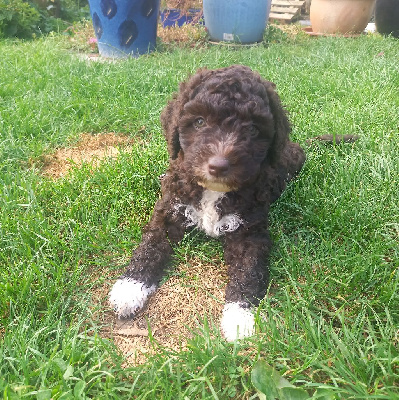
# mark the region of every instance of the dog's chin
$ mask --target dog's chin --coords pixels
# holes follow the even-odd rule
[[[212,181],[200,181],[202,182],[198,182],[198,184],[206,189],[213,191],[219,192],[223,192],[224,193],[236,190],[236,188],[230,186],[222,182]]]

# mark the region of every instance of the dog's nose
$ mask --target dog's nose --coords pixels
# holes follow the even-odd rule
[[[230,163],[229,162],[226,158],[215,156],[216,157],[211,157],[208,162],[208,170],[210,174],[211,175],[215,177],[220,177],[225,176],[228,172],[230,167]]]

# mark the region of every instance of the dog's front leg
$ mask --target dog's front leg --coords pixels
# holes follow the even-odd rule
[[[221,324],[222,333],[229,342],[239,338],[250,336],[254,333],[254,315],[252,311],[252,307],[257,306],[266,293],[268,281],[268,276],[267,259],[271,245],[271,241],[267,231],[262,232],[250,233],[234,233],[226,236],[224,255],[228,266],[229,281],[226,288],[225,295],[225,304],[222,317]]]
[[[133,253],[129,266],[125,272],[115,283],[109,295],[109,302],[119,317],[132,317],[143,308],[150,295],[154,293],[157,288],[166,268],[170,261],[173,251],[171,243],[177,242],[182,239],[184,232],[184,225],[175,215],[166,202],[161,199],[157,202],[151,219],[144,229],[141,242]]]

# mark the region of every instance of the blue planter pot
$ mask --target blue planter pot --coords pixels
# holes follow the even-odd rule
[[[266,27],[271,5],[271,0],[203,0],[203,8],[205,24],[211,39],[218,41],[232,41],[242,43],[250,43],[262,41],[264,31]]]
[[[100,56],[115,58],[123,58],[131,56],[135,57],[154,50],[156,45],[157,28],[160,0],[89,0],[89,4],[94,28],[97,39]]]

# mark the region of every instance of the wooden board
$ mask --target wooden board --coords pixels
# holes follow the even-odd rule
[[[305,1],[306,0],[272,0],[272,5],[281,6],[297,6],[301,7],[304,5]]]
[[[269,16],[269,21],[276,21],[286,23],[292,22],[300,16],[302,7],[305,5],[305,0],[272,0],[271,9]]]

